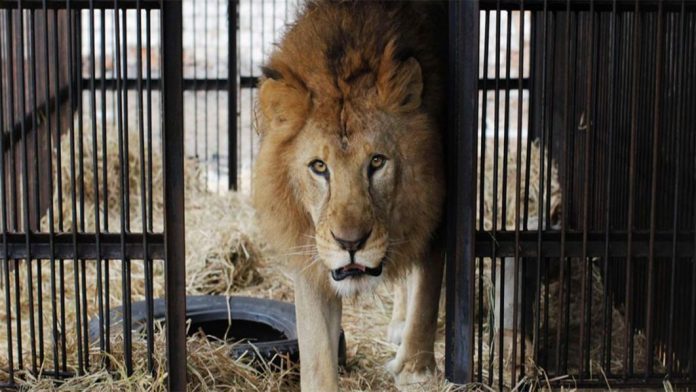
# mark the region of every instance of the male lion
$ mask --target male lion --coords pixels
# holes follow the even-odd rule
[[[254,178],[254,200],[261,226],[271,244],[285,252],[294,272],[296,305],[301,363],[301,386],[304,391],[333,391],[338,389],[337,360],[342,297],[350,297],[372,290],[380,281],[398,281],[393,315],[388,337],[400,345],[395,359],[388,364],[400,386],[429,378],[435,366],[433,350],[443,265],[440,249],[433,238],[440,221],[445,190],[441,137],[445,125],[444,76],[447,72],[442,54],[447,45],[445,6],[431,2],[410,2],[310,1],[263,67],[258,106],[258,124],[261,140]]]

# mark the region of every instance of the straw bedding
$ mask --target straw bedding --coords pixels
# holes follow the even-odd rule
[[[204,185],[202,168],[192,161],[185,163],[186,179],[186,226],[187,294],[247,295],[293,301],[292,283],[266,245],[254,225],[253,210],[244,196],[232,193],[222,195],[209,193]],[[392,304],[391,287],[385,285],[374,293],[345,304],[342,323],[347,337],[348,360],[346,368],[341,370],[341,390],[395,390],[390,376],[383,365],[394,356],[397,347],[385,340]],[[246,391],[299,390],[297,365],[291,364],[282,369],[253,368],[243,360],[233,361],[228,355],[229,345],[197,334],[188,340],[188,378],[190,391]],[[110,359],[113,366],[109,371],[96,365],[104,358],[96,345],[90,347],[91,370],[88,374],[57,382],[50,378],[21,371],[16,374],[25,390],[98,391],[165,391],[165,336],[158,332],[155,337],[155,376],[146,371],[145,340],[133,339],[134,373],[128,377],[122,365],[122,337],[113,330]],[[67,260],[63,262],[66,299],[66,324],[60,328],[65,334],[69,370],[74,371],[76,363],[74,261]],[[120,228],[120,173],[117,141],[112,138],[107,141],[108,203],[109,228],[113,230]],[[135,232],[142,229],[140,161],[136,135],[130,135],[129,172],[131,226]],[[35,303],[39,279],[42,286],[45,359],[43,369],[52,369],[50,291],[50,263],[42,260],[40,280],[36,265],[32,268]],[[69,158],[70,138],[64,138],[60,147],[62,152],[63,201],[54,196],[54,208],[63,212],[66,231],[73,223]],[[84,179],[85,221],[84,231],[94,231],[94,201],[91,138],[88,131],[85,135]],[[162,228],[162,182],[161,157],[153,151],[153,227],[156,232]],[[97,262],[85,260],[88,311],[90,318],[97,316]],[[509,154],[508,171],[507,213],[505,218],[509,227],[514,227],[515,195],[515,150],[512,142]],[[535,143],[531,148],[530,195],[529,216],[536,216],[539,149]],[[112,307],[121,305],[121,261],[109,262],[110,303]],[[26,369],[30,359],[28,327],[30,305],[26,299],[27,286],[21,285],[21,307],[24,339],[23,354]],[[131,265],[133,301],[144,299],[145,286],[143,261],[134,260]],[[495,319],[489,309],[494,296],[490,276],[491,261],[485,260],[484,292],[485,331]],[[488,390],[484,385],[457,387],[446,383],[440,373],[435,385],[418,386],[415,390]],[[0,333],[0,382],[7,380],[7,338],[4,328]],[[440,371],[444,368],[444,324],[442,308],[435,351]],[[592,268],[593,308],[601,306],[602,281],[598,269]],[[486,154],[485,193],[491,195],[493,147],[489,143]],[[164,296],[162,264],[155,261],[153,290],[156,297]],[[560,205],[560,193],[554,164],[550,196],[552,211],[557,211]],[[614,347],[622,347],[622,315],[614,308],[613,319],[615,328]],[[530,372],[525,383],[534,387],[544,387],[543,371]],[[577,298],[571,305],[571,337],[579,323]],[[485,205],[486,229],[492,225],[492,206],[488,197]],[[551,309],[556,309],[558,285],[550,284]],[[484,338],[484,359],[486,365],[493,348],[488,346],[489,339]],[[98,136],[99,176],[102,172],[102,139]],[[3,302],[0,308],[0,325],[4,326],[8,319]],[[26,282],[26,264],[19,262],[20,282]],[[621,353],[615,353],[617,360],[612,362],[613,371],[619,370]],[[592,353],[596,352],[598,342],[592,339]],[[602,321],[592,318],[593,329]],[[81,222],[79,205],[76,212],[77,222]],[[16,308],[13,301],[13,334]],[[551,329],[556,322],[551,311]],[[43,228],[48,230],[48,221],[44,218]],[[637,335],[636,348],[641,346]],[[499,164],[499,176],[503,165]]]

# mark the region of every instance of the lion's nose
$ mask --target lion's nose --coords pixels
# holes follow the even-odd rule
[[[341,233],[341,237],[336,236],[332,230],[331,233],[334,239],[339,245],[343,249],[351,253],[354,253],[363,248],[368,239],[371,234],[371,228],[369,231],[360,233],[361,232],[352,231],[354,232],[349,231]]]

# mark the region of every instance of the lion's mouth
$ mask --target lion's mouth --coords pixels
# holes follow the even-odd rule
[[[361,264],[355,263],[351,263],[345,266],[335,269],[331,271],[331,275],[334,281],[340,281],[346,278],[355,276],[366,275],[373,276],[375,277],[381,275],[383,267],[382,261],[377,267],[373,268],[368,267]]]

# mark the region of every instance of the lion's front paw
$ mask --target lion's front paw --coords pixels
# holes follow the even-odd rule
[[[405,327],[405,320],[392,320],[388,327],[388,341],[392,343],[397,345],[401,344],[402,340],[403,331]]]
[[[389,372],[393,374],[397,388],[401,391],[408,391],[413,389],[418,390],[422,390],[424,386],[431,384],[436,380],[436,366],[433,354],[427,355],[422,354],[407,360],[400,359],[399,355],[385,365]]]

